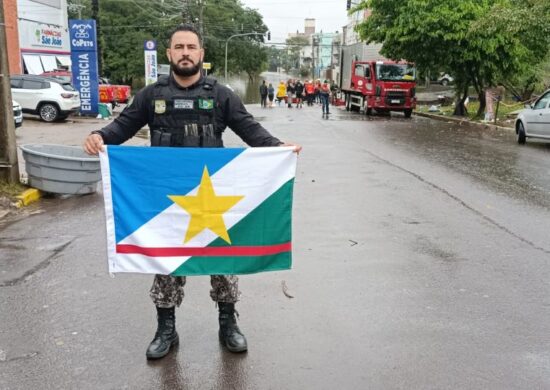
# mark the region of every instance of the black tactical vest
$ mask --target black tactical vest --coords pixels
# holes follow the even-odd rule
[[[216,80],[211,78],[207,77],[202,86],[187,90],[177,90],[175,94],[169,85],[169,78],[160,79],[155,86],[149,123],[151,138],[151,146],[198,147],[223,147],[222,132],[217,130],[215,117],[216,97]]]

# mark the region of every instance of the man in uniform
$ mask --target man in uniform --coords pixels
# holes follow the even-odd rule
[[[241,101],[231,90],[217,83],[215,79],[203,76],[201,71],[204,55],[200,34],[192,25],[182,24],[170,34],[167,56],[171,66],[172,74],[138,92],[131,105],[126,108],[115,121],[100,130],[94,131],[85,139],[84,149],[88,154],[95,155],[102,149],[104,144],[120,144],[131,138],[145,125],[149,125],[152,146],[181,147],[223,147],[222,134],[227,125],[249,146],[294,146],[297,153],[302,148],[298,145],[285,144],[265,130],[246,110]],[[175,326],[175,307],[180,305],[184,296],[185,277],[176,277],[168,275],[156,275],[149,295],[156,306],[158,326],[156,333],[146,352],[147,359],[158,359],[168,354],[170,348],[180,342]],[[243,352],[247,350],[247,340],[237,325],[235,315],[235,304],[239,299],[238,278],[234,275],[212,275],[210,297],[217,303],[219,310],[219,339],[230,352]]]

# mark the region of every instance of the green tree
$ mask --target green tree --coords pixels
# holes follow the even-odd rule
[[[543,21],[535,23],[534,19],[520,28],[518,24],[504,25],[504,21],[510,22],[510,15],[521,9],[528,10],[529,6],[521,6],[520,0],[464,0],[460,1],[444,0],[403,0],[396,2],[389,0],[368,0],[361,3],[358,8],[371,8],[373,15],[357,27],[360,36],[368,42],[383,42],[382,54],[391,59],[405,59],[416,63],[420,69],[445,69],[454,75],[458,98],[455,115],[465,115],[463,103],[468,94],[468,89],[471,85],[477,92],[480,104],[477,116],[482,117],[485,107],[485,89],[498,83],[502,80],[512,78],[524,69],[529,58],[534,58],[535,45],[530,44],[531,34],[545,22],[548,28],[549,21],[543,12]],[[539,3],[541,10],[546,8],[547,0],[528,0],[530,4]],[[497,14],[501,16],[502,23],[492,23]],[[544,53],[548,52],[548,42],[546,46]]]
[[[516,63],[513,71],[501,75],[498,81],[505,86],[518,100],[528,100],[536,89],[543,89],[545,74],[545,66],[550,60],[550,3],[546,0],[513,0],[509,2],[496,3],[491,9],[487,17],[475,24],[473,30],[492,36],[502,35],[507,40],[506,44],[517,46],[514,59]]]
[[[253,32],[264,34],[268,31],[258,11],[243,7],[239,0],[191,0],[183,2],[179,0],[163,0],[155,3],[145,0],[100,0],[99,18],[100,26],[99,40],[101,48],[104,75],[117,82],[131,83],[143,79],[144,67],[143,42],[148,39],[156,39],[159,63],[167,62],[165,51],[169,31],[182,22],[192,22],[202,31],[206,54],[205,61],[213,63],[211,73],[222,73],[225,60],[225,43],[230,35]],[[245,71],[251,78],[267,67],[267,52],[261,45],[264,36],[258,35],[244,38],[239,40],[233,39],[229,42],[228,69],[235,72]],[[90,0],[69,0],[69,18],[78,18],[77,6],[82,4],[86,8],[81,8],[82,18],[91,18]]]

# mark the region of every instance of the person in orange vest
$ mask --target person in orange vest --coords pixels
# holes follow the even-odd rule
[[[307,104],[308,106],[312,106],[313,105],[313,101],[315,97],[315,87],[312,79],[305,84],[306,98]]]
[[[327,80],[323,80],[325,81],[320,85],[319,97],[320,96],[322,106],[323,116],[326,115],[328,116],[330,114],[329,109],[329,99],[331,92],[330,85]]]

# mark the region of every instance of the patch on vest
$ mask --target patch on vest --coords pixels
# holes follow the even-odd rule
[[[155,113],[157,114],[161,114],[165,113],[166,109],[166,101],[164,100],[156,100],[154,101],[155,105]]]
[[[174,103],[174,109],[193,109],[194,105],[194,101],[193,100],[179,99],[174,99],[173,105]]]
[[[198,102],[198,108],[201,109],[206,110],[210,110],[214,108],[214,100],[212,99],[199,99]]]

